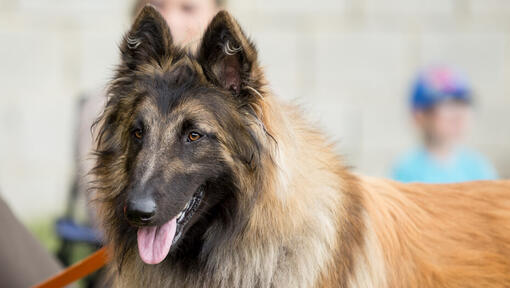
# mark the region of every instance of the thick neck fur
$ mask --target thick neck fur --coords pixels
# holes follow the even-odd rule
[[[296,107],[283,105],[271,96],[267,96],[261,105],[265,123],[272,123],[268,129],[274,138],[268,140],[266,152],[261,161],[262,169],[258,169],[256,176],[240,187],[257,187],[260,191],[240,191],[253,197],[255,192],[258,198],[252,206],[244,205],[247,221],[240,233],[226,235],[205,255],[200,255],[200,265],[196,265],[196,271],[182,268],[179,264],[171,268],[167,265],[150,266],[143,264],[134,251],[127,255],[123,271],[141,271],[137,273],[121,273],[117,279],[117,287],[141,286],[162,287],[316,287],[330,281],[333,275],[336,287],[345,287],[351,273],[353,247],[361,247],[361,200],[356,193],[339,193],[356,188],[352,177],[340,164],[340,160],[324,136],[305,123]],[[351,219],[338,219],[337,215],[350,215]],[[213,225],[210,229],[220,228]],[[326,271],[329,275],[320,275]],[[338,261],[341,254],[343,259]]]

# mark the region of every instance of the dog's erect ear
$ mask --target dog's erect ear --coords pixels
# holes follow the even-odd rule
[[[198,60],[208,78],[212,83],[230,91],[235,95],[241,95],[257,93],[255,90],[259,89],[262,84],[261,70],[258,65],[256,48],[245,35],[235,19],[227,11],[220,11],[212,20],[205,32],[198,53]]]
[[[162,66],[169,57],[171,53],[172,41],[170,30],[165,20],[153,6],[147,5],[140,12],[130,30],[125,36],[122,42],[121,47],[122,61],[130,69],[134,70],[141,64],[151,62]]]

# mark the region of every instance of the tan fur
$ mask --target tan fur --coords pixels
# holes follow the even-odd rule
[[[510,181],[490,182],[478,182],[444,185],[402,184],[385,180],[365,179],[363,183],[367,210],[375,225],[374,227],[384,252],[389,287],[510,287]]]
[[[287,138],[278,138],[281,170],[277,181],[286,186],[267,193],[275,195],[272,201],[287,206],[287,214],[281,213],[277,219],[282,219],[304,223],[309,222],[313,232],[306,241],[313,244],[319,233],[337,246],[347,239],[341,237],[342,225],[332,227],[324,212],[330,209],[334,209],[335,221],[344,219],[345,223],[356,223],[358,229],[350,233],[363,233],[350,247],[353,258],[350,263],[349,279],[338,279],[346,260],[352,256],[342,252],[323,274],[323,279],[314,287],[338,287],[347,281],[346,287],[510,287],[510,181],[478,182],[445,185],[403,184],[387,180],[355,177],[341,167],[340,161],[331,150],[324,137],[309,129],[299,116],[299,111],[292,107],[278,104],[285,112],[279,115],[280,109],[264,109],[264,116],[278,118],[273,122],[284,127],[270,127],[274,131],[298,131]],[[318,244],[312,257],[303,253],[303,259],[316,259],[317,263],[301,270],[311,279],[317,279],[316,271],[322,260],[327,263],[332,251]],[[360,197],[363,214],[350,213],[345,210],[345,203],[352,197]],[[356,184],[349,190],[344,186],[352,180]],[[297,237],[289,231],[285,231],[290,238]],[[330,208],[327,203],[337,206]],[[300,262],[296,259],[296,268]],[[284,283],[293,283],[289,279]],[[260,225],[266,227],[267,223]]]
[[[329,209],[334,209],[335,220],[344,219],[348,223],[357,223],[357,230],[350,233],[362,232],[361,239],[356,239],[349,248],[353,254],[348,280],[336,278],[350,256],[343,252],[329,268],[318,287],[336,287],[347,281],[346,287],[510,287],[510,181],[477,182],[445,185],[403,184],[387,180],[355,177],[341,167],[338,160],[322,136],[306,128],[295,109],[284,105],[288,110],[278,117],[286,117],[272,123],[281,123],[293,126],[271,128],[277,131],[298,131],[288,139],[278,139],[283,159],[280,163],[282,170],[279,181],[288,184],[287,190],[281,186],[268,194],[275,194],[274,202],[285,200],[289,215],[281,214],[278,219],[291,219],[303,223],[316,221],[317,229],[308,240],[312,243],[319,232],[332,243],[341,243],[346,239],[341,237],[342,225],[331,227],[326,215],[318,216]],[[353,214],[345,210],[345,204],[351,197],[360,197],[363,214]],[[328,249],[318,245],[313,247],[317,262],[326,261],[331,255],[321,258],[323,252],[331,253]],[[315,279],[314,270],[311,264],[307,270],[307,277]],[[354,181],[355,186],[345,187],[347,181]],[[327,201],[335,204],[335,208],[328,207]],[[335,228],[337,237],[330,235]],[[269,116],[271,112],[265,110],[264,114]]]

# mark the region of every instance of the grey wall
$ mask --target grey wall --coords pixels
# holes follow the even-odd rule
[[[301,1],[285,0],[257,0],[230,3],[236,15],[259,44],[263,60],[276,93],[285,98],[302,104],[338,142],[338,149],[356,170],[371,175],[386,176],[396,156],[413,146],[416,139],[407,106],[409,83],[419,68],[431,64],[447,63],[464,70],[472,81],[477,96],[474,126],[468,145],[479,150],[492,160],[502,176],[510,177],[510,95],[510,41],[510,0],[335,0]]]
[[[299,0],[230,0],[230,8],[257,43],[273,89],[281,97],[302,104],[304,108],[338,143],[338,150],[346,157],[346,162],[360,172],[378,176],[386,176],[395,157],[413,145],[414,136],[405,101],[409,81],[419,67],[431,63],[451,63],[466,71],[478,95],[475,123],[469,144],[483,152],[495,163],[501,175],[510,177],[510,69],[510,1],[504,0]],[[73,140],[78,94],[102,87],[109,78],[117,59],[117,44],[123,31],[128,28],[129,0],[0,0],[0,188],[2,195],[24,219],[61,212],[73,172]]]

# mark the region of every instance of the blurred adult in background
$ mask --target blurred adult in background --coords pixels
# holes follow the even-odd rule
[[[166,20],[169,25],[174,43],[176,45],[187,48],[193,51],[197,46],[208,24],[219,10],[224,7],[225,0],[140,0],[135,2],[132,12],[133,20],[142,8],[148,4],[154,5]],[[90,153],[93,147],[93,140],[94,136],[90,134],[90,128],[103,109],[106,99],[105,87],[93,92],[85,94],[80,101],[77,142],[78,186],[79,194],[84,195],[90,179],[85,176],[93,166],[93,162],[90,157]]]
[[[148,4],[154,5],[166,20],[169,25],[174,43],[175,44],[192,50],[196,48],[208,23],[223,6],[225,0],[140,0],[135,2],[132,12],[133,20],[142,8]],[[90,129],[94,121],[99,115],[104,107],[106,99],[105,87],[102,88],[92,93],[85,94],[80,101],[77,137],[77,177],[75,189],[77,189],[74,193],[79,195],[70,199],[83,199],[89,184],[92,179],[89,179],[87,174],[94,165],[90,155],[94,147],[94,135],[92,135]],[[75,207],[73,204],[69,207]]]
[[[182,46],[196,46],[208,24],[224,4],[224,0],[139,0],[136,5],[132,15],[136,16],[143,6],[150,4],[156,7],[165,19],[171,29],[172,39],[175,44]]]
[[[94,148],[94,136],[91,132],[92,125],[104,108],[106,99],[106,87],[100,89],[86,94],[81,97],[77,122],[77,161],[76,176],[69,200],[66,215],[57,222],[57,231],[62,243],[58,253],[59,258],[65,265],[71,262],[73,248],[75,243],[88,243],[93,247],[97,247],[97,232],[90,228],[95,225],[94,213],[93,209],[86,209],[89,199],[95,197],[87,192],[92,179],[88,173],[95,163],[90,155]],[[136,17],[141,9],[148,4],[155,6],[169,24],[174,44],[193,51],[198,45],[205,29],[210,21],[222,6],[223,0],[138,0],[132,9],[132,20]]]
[[[463,74],[456,70],[445,66],[436,66],[423,70],[414,81],[410,100],[413,119],[421,137],[422,145],[402,156],[395,166],[392,172],[392,178],[399,181],[406,182],[445,183],[479,180],[496,179],[496,174],[491,164],[481,155],[463,146],[463,140],[469,129],[473,102],[472,89]]]
[[[0,242],[0,287],[28,287],[58,272],[61,268],[60,264],[45,250],[12,213],[0,197],[0,220],[3,230]],[[158,1],[138,1],[135,6],[133,16],[145,5],[150,3],[160,11],[169,24],[175,45],[185,46],[192,50],[196,47],[207,24],[219,10],[223,1],[215,0],[160,0]],[[85,179],[85,174],[89,171],[93,164],[88,157],[93,147],[93,136],[90,132],[90,127],[103,108],[106,98],[106,92],[102,89],[93,93],[87,94],[80,99],[76,149],[77,159],[77,177],[73,187],[71,201],[75,202],[79,195],[84,195],[90,179]],[[71,226],[67,220],[60,230],[65,231],[71,231],[72,239],[84,234],[79,228]],[[69,205],[66,217],[74,217],[76,205]],[[83,243],[83,239],[78,239],[78,243]],[[100,283],[98,287],[104,287]]]

